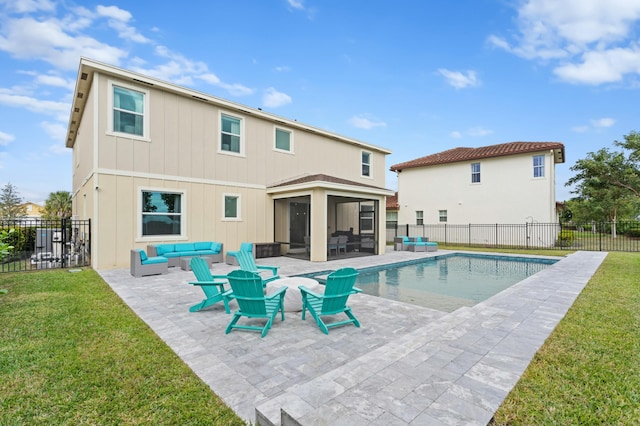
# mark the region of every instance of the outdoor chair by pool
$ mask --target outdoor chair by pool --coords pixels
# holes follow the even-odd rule
[[[226,264],[238,266],[238,261],[236,256],[239,252],[243,251],[251,253],[255,260],[256,254],[254,248],[254,244],[249,242],[242,242],[238,251],[228,251],[226,257]]]
[[[335,237],[331,237],[329,238],[327,246],[328,254],[331,255],[332,251],[335,251],[335,254],[338,255],[338,244],[339,240],[337,236]]]
[[[341,251],[345,254],[347,253],[348,240],[348,236],[346,235],[339,235],[338,238],[337,251],[339,255]]]
[[[199,286],[205,294],[206,298],[199,303],[190,308],[190,312],[195,312],[206,308],[214,304],[223,301],[226,313],[230,313],[229,300],[234,296],[230,289],[225,290],[224,285],[228,283],[225,275],[212,275],[208,265],[206,261],[199,257],[193,257],[190,261],[190,266],[197,280],[188,283]]]
[[[285,318],[284,311],[284,298],[287,288],[285,285],[272,294],[265,296],[263,280],[258,273],[242,270],[233,270],[227,277],[235,298],[239,304],[239,309],[233,313],[233,317],[226,329],[225,333],[228,334],[235,328],[239,329],[257,331],[261,331],[261,337],[265,337],[272,325],[279,311],[281,312],[281,318],[283,322]],[[251,320],[256,319],[266,319],[264,326],[253,325],[237,324],[241,317],[246,317]]]
[[[318,294],[303,286],[298,287],[301,292],[303,305],[302,310],[302,319],[305,320],[305,314],[307,309],[310,313],[323,333],[328,334],[329,328],[345,325],[353,323],[356,327],[360,327],[360,323],[352,312],[350,307],[346,305],[348,299],[351,294],[360,292],[363,290],[353,286],[358,275],[358,271],[353,268],[343,268],[333,272],[327,277],[324,294]],[[349,319],[329,323],[324,321],[322,317],[331,315],[335,315],[345,313]]]
[[[278,274],[278,267],[276,266],[257,265],[253,256],[251,252],[243,251],[239,251],[235,253],[241,270],[257,273],[262,276],[261,273],[271,271],[272,275],[271,276],[263,277],[264,285],[272,281],[281,278]]]

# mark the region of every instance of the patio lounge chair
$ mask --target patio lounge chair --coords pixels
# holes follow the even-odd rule
[[[284,298],[287,288],[285,285],[272,294],[264,296],[263,281],[258,273],[241,270],[234,270],[227,277],[239,306],[239,309],[233,313],[233,317],[226,329],[225,333],[229,334],[234,328],[247,330],[260,331],[261,337],[265,337],[272,325],[279,310],[283,322],[285,318],[284,311]],[[238,320],[243,316],[249,318],[267,319],[264,326],[248,325],[241,325],[237,324]]]
[[[229,300],[234,296],[230,289],[225,290],[224,285],[228,283],[225,275],[212,275],[207,263],[205,260],[199,257],[193,257],[190,261],[191,268],[196,278],[196,281],[190,281],[189,284],[196,285],[202,289],[206,297],[200,303],[195,305],[190,308],[190,312],[194,312],[199,311],[221,301],[224,303],[226,313],[230,313]]]
[[[255,260],[256,254],[254,248],[254,244],[249,242],[242,242],[238,251],[228,251],[226,257],[226,264],[238,266],[239,265],[238,261],[236,257],[237,253],[243,251],[250,252]]]
[[[146,252],[141,249],[132,249],[130,255],[130,272],[132,276],[137,277],[168,273],[168,259],[162,256],[147,256]]]
[[[244,251],[236,251],[236,257],[240,266],[241,270],[257,273],[261,275],[262,272],[266,272],[271,271],[272,275],[271,276],[263,277],[264,285],[272,281],[280,278],[277,271],[279,267],[275,266],[271,266],[257,265],[253,256],[250,252]]]
[[[333,272],[327,277],[324,294],[318,294],[303,286],[298,287],[301,292],[303,305],[302,310],[302,319],[305,319],[306,309],[310,313],[323,333],[328,334],[328,329],[339,326],[353,323],[356,327],[360,327],[360,323],[353,314],[350,307],[346,305],[348,299],[351,294],[363,291],[353,286],[358,275],[358,271],[353,268],[343,268]],[[349,319],[330,323],[325,323],[322,318],[324,316],[340,314],[345,313]]]

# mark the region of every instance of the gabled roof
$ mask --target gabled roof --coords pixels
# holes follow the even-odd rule
[[[511,142],[507,143],[475,148],[459,147],[394,165],[390,167],[390,171],[400,171],[404,169],[452,163],[473,160],[506,156],[534,152],[554,150],[556,163],[564,163],[564,145],[559,142]]]
[[[339,188],[359,191],[360,192],[373,193],[388,196],[393,192],[385,188],[365,184],[324,174],[313,174],[299,177],[283,182],[268,186],[267,193],[273,193],[295,189],[305,189],[321,187],[328,188]]]
[[[397,191],[393,196],[387,196],[386,199],[386,208],[388,211],[391,210],[399,210],[398,193]]]

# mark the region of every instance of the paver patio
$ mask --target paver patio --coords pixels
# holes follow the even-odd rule
[[[363,327],[346,326],[334,329],[325,336],[309,316],[302,322],[300,313],[287,312],[284,323],[278,317],[265,339],[258,333],[238,331],[225,335],[224,331],[231,318],[221,304],[200,312],[191,313],[188,308],[203,298],[202,290],[188,284],[194,274],[172,267],[168,274],[138,278],[131,277],[128,269],[98,271],[114,290],[192,369],[228,405],[247,422],[281,425],[281,409],[301,425],[485,425],[524,371],[535,353],[558,323],[606,256],[603,252],[577,252],[491,298],[474,306],[447,313],[362,294],[350,296],[349,303]],[[447,252],[441,250],[435,253],[389,252],[384,255],[319,262],[311,262],[283,257],[259,259],[257,263],[279,266],[281,277],[349,266],[359,268],[439,255]],[[214,263],[213,273],[224,274],[237,267]]]

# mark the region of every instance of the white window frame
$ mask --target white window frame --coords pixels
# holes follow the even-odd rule
[[[545,167],[546,159],[545,155],[536,155],[532,157],[533,159],[533,178],[536,179],[543,179],[545,176]],[[536,176],[536,170],[541,170],[542,174],[538,176]],[[536,159],[541,159],[543,163],[539,164],[536,164]]]
[[[481,182],[481,163],[479,162],[474,162],[476,163],[471,163],[471,183],[474,184],[480,184]],[[477,176],[478,181],[474,181],[474,176]],[[477,171],[473,170],[475,165],[477,165]]]
[[[374,221],[375,215],[375,205],[364,205],[364,204],[360,206],[360,234],[373,234],[375,229],[375,225]],[[365,227],[362,225],[366,223]]]
[[[274,139],[273,150],[279,152],[289,154],[294,154],[294,133],[292,129],[287,128],[280,126],[274,126]],[[285,150],[277,147],[277,135],[278,131],[285,132],[289,134],[289,150]]]
[[[150,91],[146,89],[136,86],[112,80],[108,80],[108,102],[107,125],[107,129],[106,134],[114,136],[123,137],[149,142],[151,141],[149,132],[150,120],[150,112],[149,105]],[[141,93],[144,95],[143,112],[143,135],[141,136],[129,133],[116,131],[114,129],[114,119],[113,115],[114,107],[114,87],[120,87],[129,90]]]
[[[416,211],[416,224],[417,226],[421,226],[424,225],[424,211],[422,210],[418,210],[420,211]]]
[[[228,221],[235,222],[242,221],[241,195],[236,193],[222,193],[222,221]],[[226,217],[226,205],[227,197],[231,197],[236,198],[237,202],[236,207],[237,211],[236,212],[236,217]]]
[[[367,178],[373,178],[373,154],[369,151],[362,150],[361,153],[361,176]],[[369,170],[369,174],[367,175],[363,173],[363,169],[365,165],[368,166]],[[369,162],[366,164],[363,158],[364,154],[367,154]]]
[[[439,210],[438,212],[439,222],[444,223],[448,222],[448,211],[446,210]]]
[[[187,192],[183,189],[168,188],[148,187],[138,187],[137,192],[138,203],[137,210],[137,220],[138,224],[137,239],[139,241],[155,241],[178,240],[183,240],[187,239],[187,217],[186,206]],[[180,206],[181,225],[180,234],[170,235],[143,235],[143,214],[142,193],[144,192],[161,192],[181,195]]]
[[[217,152],[220,154],[244,157],[245,155],[245,121],[244,117],[231,113],[222,110],[218,112],[218,133]],[[239,152],[229,151],[222,149],[222,116],[228,116],[228,117],[236,119],[240,121]]]

